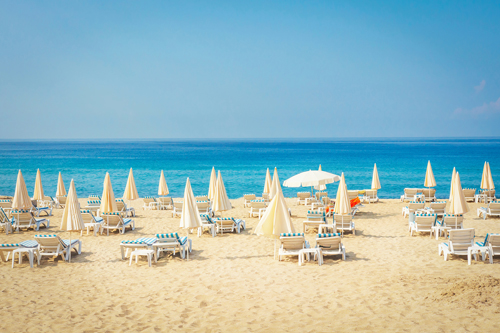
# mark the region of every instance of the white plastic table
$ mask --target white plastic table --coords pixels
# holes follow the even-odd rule
[[[304,260],[304,255],[308,254],[307,255],[308,257],[308,261],[310,261],[310,254],[316,254],[318,258],[318,264],[321,266],[323,262],[322,253],[322,252],[321,248],[307,248],[299,251],[299,255],[298,264],[301,267]]]
[[[38,249],[36,248],[26,248],[22,247],[16,249],[12,251],[12,268],[14,267],[15,257],[17,253],[19,257],[19,265],[20,263],[21,265],[22,261],[23,254],[27,254],[29,259],[30,267],[33,268],[33,264],[34,258],[35,253],[38,254]]]
[[[488,253],[488,254],[491,259],[491,254],[489,251],[489,247],[475,245],[468,248],[468,265],[471,265],[471,256],[474,255],[475,255],[475,259],[477,262],[477,254],[481,254],[481,258],[484,262],[486,253]]]

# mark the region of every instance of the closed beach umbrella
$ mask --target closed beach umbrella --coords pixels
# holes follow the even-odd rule
[[[277,168],[275,167],[273,176],[272,183],[269,195],[269,198],[272,199],[277,193],[282,191],[277,170]]]
[[[35,186],[34,191],[33,200],[44,200],[44,195],[42,183],[41,178],[41,174],[39,169],[37,169],[36,179],[35,182]]]
[[[428,161],[428,162],[425,179],[424,186],[429,188],[431,187],[435,187],[436,185],[436,183],[432,169],[430,161]]]
[[[450,188],[450,198],[452,197],[453,189],[454,180],[456,173],[456,169],[454,166],[452,173],[451,183]]]
[[[452,194],[450,198],[448,213],[456,216],[456,229],[457,227],[457,215],[466,214],[469,210],[463,192],[459,175],[459,172],[456,172],[453,183],[452,188]]]
[[[341,176],[336,197],[334,212],[335,214],[344,215],[349,215],[351,212],[351,207],[345,181],[344,173],[342,173]]]
[[[158,195],[163,196],[168,195],[169,193],[168,187],[165,179],[163,169],[161,172],[159,185],[158,194]]]
[[[21,170],[19,170],[17,179],[15,192],[14,197],[12,203],[12,209],[17,210],[30,210],[32,207],[32,203],[27,190],[23,176]]]
[[[103,191],[101,199],[100,212],[103,213],[109,213],[117,211],[117,207],[115,198],[111,183],[110,177],[108,172],[107,171],[105,178],[103,186]]]
[[[80,210],[80,205],[79,205],[75,187],[73,179],[71,180],[70,187],[65,207],[63,212],[60,229],[66,231],[70,232],[70,245],[71,243],[71,232],[80,231],[85,228],[82,216]],[[68,254],[69,258],[69,262],[71,259],[71,250]]]
[[[131,167],[129,174],[125,190],[124,192],[123,199],[128,200],[135,200],[139,198],[138,192],[136,188],[133,172],[132,168]]]
[[[487,162],[485,162],[483,170],[482,178],[481,183],[481,189],[488,191],[488,199],[489,197],[489,191],[494,189],[494,186],[491,174],[490,175],[489,163]]]
[[[214,197],[212,203],[212,209],[216,212],[220,212],[230,210],[232,207],[231,202],[229,201],[220,171],[219,170],[217,180]]]
[[[209,187],[208,198],[212,201],[213,201],[215,194],[215,192],[217,180],[215,168],[213,166],[211,173]]]
[[[379,179],[377,167],[375,162],[374,167],[372,179],[372,183],[371,188],[372,190],[376,190],[381,189],[381,187]]]
[[[57,185],[56,196],[64,196],[67,194],[63,180],[61,173],[62,172],[59,172],[58,181]]]
[[[193,229],[201,227],[202,222],[199,213],[194,195],[191,186],[189,178],[187,178],[184,195],[183,205],[181,217],[180,222],[180,228],[187,229]]]
[[[275,253],[276,251],[276,240],[280,235],[282,233],[294,233],[295,231],[289,213],[285,199],[281,190],[279,190],[274,197],[267,208],[263,216],[259,222],[254,232],[254,234],[272,237],[275,238]]]
[[[265,184],[263,193],[267,193],[268,194],[270,193],[271,189],[272,182],[269,170],[269,168],[267,168],[267,170],[265,180]]]

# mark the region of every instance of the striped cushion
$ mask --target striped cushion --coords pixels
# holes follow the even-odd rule
[[[444,216],[449,217],[455,217],[455,216],[454,214],[444,214]],[[455,215],[459,217],[460,217],[464,216],[461,214],[457,214],[459,215]]]
[[[415,215],[417,216],[437,216],[437,214],[422,213],[418,213],[418,214]]]
[[[208,214],[200,214],[200,218],[201,217],[205,219],[210,223],[214,223]]]
[[[323,215],[324,217],[325,213],[325,212],[318,211],[314,211],[308,210],[307,214],[310,215]]]
[[[143,198],[147,199],[151,199],[155,200],[156,199],[152,196],[147,196]]]
[[[198,203],[208,203],[208,201],[195,201]]]
[[[126,244],[142,244],[151,245],[157,242],[157,238],[149,237],[141,237],[135,240],[122,241],[121,243]]]
[[[115,199],[116,202],[124,202],[123,199]]]
[[[264,200],[251,200],[251,202],[267,202]]]
[[[0,202],[10,203],[12,201],[10,200],[0,200]]]
[[[179,233],[167,233],[165,234],[156,234],[156,237],[160,239],[162,238],[165,239],[172,238],[170,239],[175,239],[179,240],[180,238],[178,234]]]
[[[80,210],[81,213],[91,213],[91,211],[89,210]]]
[[[304,233],[282,233],[281,232],[280,237],[289,237],[304,236]]]
[[[31,211],[27,210],[12,210],[11,213],[28,213]]]
[[[70,244],[70,240],[68,239],[63,239],[62,242],[66,245],[64,246],[69,246]],[[74,241],[72,238],[71,243],[71,244],[75,244],[79,242],[79,240],[78,239],[74,239]]]
[[[341,236],[341,233],[326,233],[328,234],[322,233],[324,234],[317,234],[318,239],[319,238],[336,237]]]
[[[20,244],[16,243],[14,244],[0,244],[0,247],[3,248],[16,248],[20,246]]]
[[[108,213],[100,213],[103,215],[120,215],[120,213],[118,212],[112,212]]]
[[[52,235],[36,235],[33,237],[38,238],[55,238],[58,236],[54,234],[50,234]]]
[[[24,241],[19,244],[21,247],[28,248],[34,248],[38,247],[38,243],[34,240],[27,240],[25,241]]]

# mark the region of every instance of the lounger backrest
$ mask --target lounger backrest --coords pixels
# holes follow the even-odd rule
[[[281,233],[280,236],[281,247],[286,250],[295,250],[304,248],[305,244],[305,240],[304,235],[303,233],[285,233],[287,234]]]
[[[463,189],[463,193],[466,198],[473,198],[475,195],[476,189]]]
[[[122,218],[121,217],[120,213],[116,212],[112,212],[114,213],[102,213],[101,215],[103,219],[103,222],[105,226],[114,227],[121,227],[124,223]]]
[[[143,201],[146,205],[150,205],[148,204],[151,203],[155,202],[155,198],[151,197],[145,197],[144,199],[143,197]]]
[[[4,223],[5,222],[10,221],[9,217],[8,216],[5,212],[1,206],[0,209],[0,222]]]
[[[227,217],[225,218],[216,218],[215,221],[217,224],[224,225],[234,225],[235,223],[234,219],[231,217]]]
[[[483,191],[483,193],[484,194],[488,197],[494,197],[495,195],[495,190],[487,190]]]
[[[21,224],[30,224],[33,218],[33,216],[31,212],[25,211],[11,211],[11,216],[15,219],[16,223]]]
[[[358,191],[354,190],[348,190],[348,194],[349,200],[351,200],[357,197],[358,197],[359,194]]]
[[[458,216],[446,214],[443,217],[443,222],[447,224],[448,225],[450,225],[456,222],[456,223],[461,224],[463,221],[463,215],[458,215]]]
[[[497,212],[495,211],[500,211],[500,202],[494,201],[496,202],[491,202],[488,206],[488,207],[493,213],[493,211]]]
[[[316,238],[316,247],[319,247],[327,249],[340,249],[342,245],[341,240],[341,233],[334,233],[330,234],[318,234]]]
[[[95,218],[91,210],[80,210],[82,217],[84,223],[96,223]]]
[[[412,210],[414,211],[419,209],[423,209],[425,205],[425,203],[423,202],[413,203],[415,202],[411,202],[408,204],[408,208],[411,212]]]
[[[201,217],[202,221],[206,221],[210,223],[215,223],[208,214],[200,214],[200,219]]]
[[[163,234],[156,234],[156,237],[160,243],[173,243],[175,244],[180,243],[180,238],[178,234],[179,233],[167,233]]]
[[[449,230],[449,237],[450,245],[453,251],[465,251],[474,244],[475,229],[469,228],[471,229],[467,229]]]
[[[162,204],[167,204],[172,205],[172,201],[173,202],[171,197],[160,197],[156,199]]]
[[[0,203],[0,207],[3,208],[10,208],[12,207],[12,203],[11,203],[9,199],[9,201],[5,200],[1,200]]]
[[[416,222],[418,228],[423,229],[429,229],[434,226],[437,218],[437,214],[428,214],[422,215],[419,214],[415,215],[415,224]]]
[[[297,198],[301,199],[301,200],[311,197],[311,193],[309,192],[298,192],[297,194]]]
[[[444,210],[446,207],[446,202],[431,202],[430,204],[430,208],[434,209],[435,210]]]
[[[34,235],[35,239],[38,243],[40,245],[41,249],[52,249],[54,250],[58,248],[58,247],[63,249],[67,247],[60,237],[54,234],[52,235]]]
[[[342,229],[343,228],[349,228],[351,224],[352,220],[352,215],[346,215],[334,214],[334,221],[336,225],[336,228]]]
[[[263,193],[262,196],[263,200],[269,200],[269,194],[267,193]]]
[[[101,205],[101,201],[99,200],[87,200],[87,205],[90,206],[99,206]]]
[[[100,196],[96,195],[89,195],[88,200],[99,200],[101,199]]]
[[[116,200],[117,211],[119,211],[120,212],[125,210],[125,203],[122,201]]]
[[[371,198],[373,198],[377,197],[377,190],[365,190],[365,195]]]
[[[331,203],[331,199],[327,196],[323,196],[321,199],[322,204],[325,205],[330,205]]]
[[[175,202],[174,203],[174,208],[177,210],[182,210],[183,204],[183,202],[177,202],[179,201]]]
[[[326,217],[325,212],[319,211],[308,211],[307,214],[307,220],[310,221],[326,221]]]
[[[210,207],[210,203],[207,201],[198,201],[196,202],[198,209],[208,209]]]
[[[500,248],[500,234],[489,234],[488,244],[492,247],[499,248]]]
[[[244,196],[244,200],[247,201],[255,200],[256,199],[256,195],[254,194],[245,194]]]
[[[251,201],[250,203],[250,207],[253,208],[266,208],[267,204],[266,202],[262,200],[263,201],[259,201],[255,200],[257,201]]]
[[[426,198],[431,198],[435,197],[436,189],[422,189],[422,192]]]
[[[412,197],[417,194],[420,190],[421,189],[409,188],[405,188],[404,191],[406,197]]]
[[[204,195],[206,196],[197,196],[194,198],[198,201],[209,201],[208,196]]]
[[[65,205],[66,203],[67,197],[65,196],[57,196],[57,199],[60,204]]]

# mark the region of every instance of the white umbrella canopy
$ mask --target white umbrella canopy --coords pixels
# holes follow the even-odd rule
[[[467,213],[469,209],[464,196],[462,188],[460,179],[459,172],[456,172],[452,188],[452,194],[450,198],[449,204],[448,213],[454,215],[459,215]],[[456,228],[457,226],[457,216],[456,218]]]
[[[56,193],[56,197],[59,196],[63,196],[67,195],[67,194],[63,180],[61,173],[60,171],[59,173],[57,187]]]
[[[17,210],[30,210],[32,206],[32,203],[26,187],[24,179],[21,170],[19,170],[16,185],[15,193],[12,202],[12,209]]]
[[[161,170],[161,172],[159,184],[158,195],[163,196],[168,195],[169,193],[168,187],[166,181],[163,170]]]
[[[209,187],[208,197],[212,202],[213,200],[215,195],[215,191],[217,182],[216,172],[214,167],[213,166],[211,173]]]
[[[277,170],[277,169],[275,166],[272,183],[269,195],[269,198],[272,199],[277,193],[282,191],[280,182]]]
[[[103,186],[103,194],[102,192],[100,211],[102,213],[109,213],[117,211],[117,207],[115,198],[111,183],[110,176],[108,172],[107,171],[105,178]]]
[[[187,178],[184,195],[183,205],[180,223],[180,228],[185,229],[193,229],[201,227],[202,223],[201,220],[194,195],[191,186],[189,178]]]
[[[212,207],[213,211],[218,212],[226,211],[232,209],[232,206],[230,201],[227,195],[223,180],[220,171],[218,171],[218,175]]]
[[[71,232],[80,231],[85,228],[79,205],[75,187],[73,179],[71,180],[70,187],[65,207],[63,212],[60,229],[66,231],[70,232],[70,244],[71,242]],[[68,254],[69,258],[69,262],[71,259],[71,250]]]
[[[271,190],[272,182],[270,174],[269,168],[267,168],[265,180],[265,184],[263,193],[265,193],[269,194]]]
[[[340,180],[339,176],[328,172],[317,170],[312,170],[300,173],[284,181],[283,185],[287,187],[310,187],[329,184],[334,182]]]
[[[135,200],[139,198],[139,195],[136,187],[132,169],[131,167],[129,174],[126,186],[123,197],[124,200]]]
[[[327,188],[325,184],[321,184],[323,185],[318,185],[314,187],[316,189],[314,190],[323,191],[327,189]],[[322,167],[320,163],[318,170],[318,171],[322,171]]]
[[[37,169],[36,179],[35,182],[35,186],[34,191],[33,200],[44,200],[44,193],[41,178],[41,174],[39,169]]]
[[[428,161],[428,162],[425,179],[424,184],[424,186],[429,188],[431,187],[435,187],[436,185],[436,183],[432,169],[430,161]]]
[[[379,179],[377,167],[375,162],[374,166],[371,189],[373,190],[377,190],[381,189],[381,185]]]
[[[342,173],[340,178],[340,182],[338,188],[335,204],[334,211],[335,214],[343,215],[347,215],[351,213],[351,208],[349,198],[345,181],[344,173]]]

